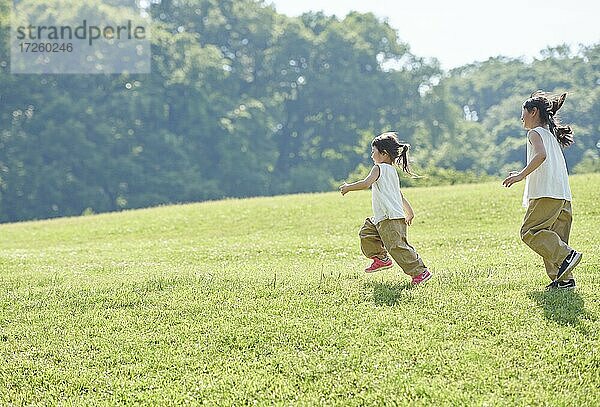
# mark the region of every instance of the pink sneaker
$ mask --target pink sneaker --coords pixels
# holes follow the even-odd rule
[[[393,263],[391,259],[388,258],[384,260],[380,260],[379,258],[375,257],[373,257],[373,262],[369,267],[365,269],[365,272],[370,273],[386,269],[393,267]]]
[[[412,282],[410,282],[414,285],[417,285],[423,283],[427,281],[432,277],[432,273],[427,269],[425,269],[422,273],[412,278]]]

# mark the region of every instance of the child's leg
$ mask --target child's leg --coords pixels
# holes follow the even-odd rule
[[[560,237],[562,241],[568,244],[572,222],[572,215],[571,204],[568,200],[560,212],[560,213],[557,219],[549,229],[553,231]],[[556,277],[560,264],[554,264],[544,258],[547,274],[553,281]],[[568,271],[560,280],[566,280],[574,278],[572,272]]]
[[[407,226],[404,219],[395,219],[391,220],[384,220],[378,224],[378,230],[385,246],[392,257],[405,273],[412,277],[419,275],[425,271],[426,267],[418,254],[412,246],[407,241]]]
[[[538,198],[530,201],[523,223],[521,230],[521,238],[528,246],[551,264],[556,264],[560,265],[572,250],[556,231],[551,229],[561,215],[568,201],[558,199],[546,198]],[[566,219],[566,214],[562,216]]]
[[[377,257],[382,260],[387,258],[387,253],[376,227],[368,217],[359,232],[361,250],[366,257],[369,258]]]
[[[549,278],[553,281],[554,281],[558,273],[559,265],[557,265],[545,259],[543,259],[546,272]]]

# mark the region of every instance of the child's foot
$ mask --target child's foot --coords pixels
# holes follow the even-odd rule
[[[365,269],[365,272],[370,273],[386,269],[393,267],[393,265],[392,260],[387,257],[383,260],[380,259],[376,257],[373,257],[373,262],[369,267]]]
[[[569,280],[561,281],[554,281],[545,287],[547,291],[548,290],[552,290],[559,289],[561,290],[574,289],[576,288],[576,284],[574,279],[567,279]]]
[[[426,268],[423,272],[418,275],[413,277],[411,283],[414,285],[418,285],[427,281],[432,277],[432,273],[427,269]]]
[[[582,253],[577,252],[573,249],[563,262],[560,267],[557,274],[555,281],[557,281],[566,273],[570,271],[576,267],[580,261],[582,257]]]

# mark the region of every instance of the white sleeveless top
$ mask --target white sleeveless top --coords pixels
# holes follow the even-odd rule
[[[382,163],[377,164],[380,170],[379,178],[372,185],[372,202],[373,216],[371,220],[375,225],[385,219],[404,219],[405,215],[402,203],[402,195],[400,189],[400,181],[395,167],[389,164]]]
[[[565,159],[560,145],[554,135],[548,130],[542,127],[536,127],[534,130],[541,136],[546,152],[546,159],[539,167],[526,177],[525,187],[523,197],[523,206],[527,207],[530,199],[545,197],[560,199],[571,201],[572,197],[568,179],[568,174]],[[531,142],[527,141],[527,163],[529,163],[535,154]]]

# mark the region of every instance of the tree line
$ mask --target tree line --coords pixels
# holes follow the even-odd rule
[[[569,92],[562,121],[574,123],[576,145],[565,152],[571,171],[594,171],[599,169],[600,125],[600,44],[572,49],[565,46],[545,50],[542,57],[531,62],[501,57],[443,72],[436,60],[426,60],[413,54],[394,28],[370,14],[353,12],[342,18],[313,12],[294,18],[279,14],[266,2],[246,0],[164,0],[151,3],[152,29],[152,67],[150,75],[15,75],[10,73],[9,24],[9,1],[0,4],[0,222],[17,221],[222,198],[332,190],[332,186],[349,176],[360,176],[369,165],[370,139],[382,131],[395,130],[411,145],[414,164],[424,179],[402,179],[406,185],[478,180],[501,175],[524,164],[525,138],[519,119],[522,101],[535,89]],[[86,2],[75,1],[73,13]]]

